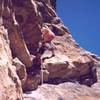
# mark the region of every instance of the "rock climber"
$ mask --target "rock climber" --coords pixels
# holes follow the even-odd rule
[[[36,56],[33,60],[33,66],[32,67],[27,69],[27,73],[29,74],[33,74],[31,73],[36,70],[40,70],[41,69],[41,65],[44,60],[47,59],[48,59],[54,56],[55,56],[54,51],[54,46],[51,41],[55,38],[55,34],[47,27],[49,26],[45,26],[44,28],[43,26],[41,30],[42,34],[42,39],[43,39],[39,48],[38,48]],[[46,50],[49,49],[52,53],[51,57],[44,57],[46,58],[41,59],[41,55],[43,54],[45,50]],[[47,44],[48,44],[48,45],[47,46]]]
[[[46,42],[50,43],[55,37],[55,35],[46,25],[45,27],[41,27],[43,28],[41,29],[43,41]]]
[[[52,42],[52,41],[55,37],[55,34],[50,30],[48,26],[43,26],[41,30],[42,34],[42,40],[43,38],[42,43],[40,50],[38,51],[41,52],[42,55],[46,49],[50,50],[52,53],[51,57],[54,56],[55,56],[54,51],[55,46],[54,45]]]

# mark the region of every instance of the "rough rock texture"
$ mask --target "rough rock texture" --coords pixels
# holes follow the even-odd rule
[[[100,89],[97,90],[99,91],[95,91],[95,89],[90,88],[86,86],[78,84],[79,83],[73,84],[75,83],[66,82],[68,83],[64,83],[56,86],[55,85],[51,85],[45,84],[40,87],[35,91],[30,92],[30,94],[24,94],[24,100],[100,100]]]
[[[47,100],[48,97],[48,100],[86,100],[84,99],[89,100],[100,100],[100,59],[97,59],[99,58],[93,55],[95,60],[96,57],[96,61],[95,66],[97,69],[98,82],[97,82],[90,87],[89,87],[85,85],[80,85],[76,80],[72,80],[72,82],[67,82],[61,83],[57,85],[47,84],[43,84],[41,87],[40,85],[36,91],[33,91],[29,93],[26,93],[22,96],[24,96],[24,100]],[[89,55],[92,55],[92,54],[89,53]]]
[[[16,66],[16,70],[17,74],[20,79],[22,84],[22,88],[25,88],[23,87],[27,79],[26,67],[25,66],[18,58],[14,58],[13,61],[13,65]]]
[[[2,100],[15,100],[19,98],[19,100],[23,99],[22,98],[22,88],[24,92],[31,91],[37,89],[37,90],[32,92],[28,94],[24,94],[24,99],[27,100],[34,100],[32,99],[41,100],[55,100],[66,100],[66,98],[68,98],[67,100],[82,100],[86,99],[91,100],[99,100],[100,86],[99,87],[100,81],[100,58],[86,51],[79,46],[72,37],[70,32],[67,27],[65,27],[63,23],[59,17],[57,15],[55,11],[56,9],[56,0],[0,0],[0,28],[1,26],[0,40],[1,44],[0,48],[0,69],[1,67],[0,74],[0,93]],[[40,30],[44,27],[48,27],[50,31],[47,32],[53,32],[51,33],[55,34],[55,38],[51,41],[44,43],[42,36],[42,31]],[[8,33],[8,39],[10,42],[10,44],[6,41],[7,34],[3,36],[3,34]],[[39,84],[47,83],[42,86],[41,85],[38,89]],[[8,81],[6,85],[5,80],[9,80]],[[6,29],[8,31],[2,31]],[[11,54],[10,52],[10,48],[11,50]],[[11,55],[12,52],[12,57]],[[16,70],[15,67],[16,65]],[[86,85],[88,86],[83,86]],[[4,94],[5,96],[2,95]]]
[[[0,26],[0,100],[22,100],[22,93],[21,84],[19,79],[16,73],[16,69],[15,66],[12,65],[12,60],[11,51],[9,47],[9,43],[7,31],[3,26]]]

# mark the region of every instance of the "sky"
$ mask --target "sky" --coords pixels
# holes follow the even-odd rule
[[[59,17],[61,18],[65,25],[66,26],[70,29],[71,32],[73,37],[82,48],[86,49],[86,50],[91,52],[100,56],[100,0],[57,0],[57,12]]]

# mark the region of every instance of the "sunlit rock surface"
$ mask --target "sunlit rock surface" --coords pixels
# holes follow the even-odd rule
[[[100,85],[100,57],[97,56],[88,52],[79,46],[73,38],[68,28],[64,26],[63,22],[61,20],[56,13],[56,0],[0,0],[0,56],[0,94],[1,100],[22,100],[23,96],[23,100],[85,100],[83,99],[92,100],[99,100],[100,88],[99,83]],[[43,27],[48,28],[49,32],[53,33],[56,37],[51,41],[44,43],[43,38],[43,34],[41,30]],[[25,94],[22,95],[22,89]],[[47,40],[49,39],[47,36]]]

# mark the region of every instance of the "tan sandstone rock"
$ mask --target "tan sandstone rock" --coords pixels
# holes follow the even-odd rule
[[[18,76],[21,81],[22,87],[22,89],[27,79],[27,76],[26,67],[18,58],[14,58],[16,59],[13,59],[13,64],[16,68],[16,71]]]
[[[3,26],[0,26],[0,100],[22,100],[22,93],[21,84],[18,77],[16,73],[16,69],[15,66],[12,65],[12,61],[11,52],[9,46],[9,42],[8,37],[7,30],[5,30]]]
[[[20,79],[22,83],[22,87],[24,92],[29,91],[31,91],[29,94],[25,94],[24,97],[25,100],[30,100],[34,99],[39,100],[66,100],[66,98],[69,100],[81,100],[85,99],[92,100],[94,99],[99,100],[100,96],[99,97],[100,91],[99,87],[100,79],[100,73],[99,69],[100,65],[100,58],[91,54],[87,52],[79,46],[73,38],[68,28],[64,26],[62,21],[61,20],[57,15],[55,11],[55,4],[56,6],[55,0],[0,0],[0,17],[2,20],[0,19],[0,33],[1,31],[0,38],[0,69],[1,67],[0,74],[0,99],[7,100],[21,100],[22,98],[22,91],[20,81]],[[42,35],[41,28],[45,25],[48,27],[49,31],[47,32],[52,32],[55,36],[51,42],[51,44],[47,43],[45,46],[41,45],[44,41],[42,39]],[[16,70],[14,66],[12,66],[12,58],[14,58],[16,57],[20,60],[15,60],[13,64],[16,66],[17,70],[17,74],[16,75]],[[10,45],[8,41],[8,39],[6,38],[9,38],[10,41]],[[42,82],[42,86],[38,87]],[[4,27],[7,29],[5,33],[5,31]],[[9,46],[9,44],[11,48],[11,52]],[[50,83],[48,84],[43,84],[45,83]],[[88,86],[81,85],[84,84]],[[31,90],[36,90],[35,92]],[[7,36],[6,32],[7,34],[8,32],[8,37]],[[3,24],[4,26],[3,28],[2,26]],[[11,57],[11,53],[12,51],[12,55]],[[25,80],[23,83],[23,79]],[[62,84],[60,83],[65,82]],[[97,72],[96,70],[97,67]]]

